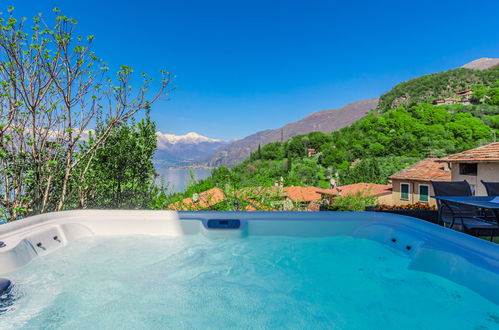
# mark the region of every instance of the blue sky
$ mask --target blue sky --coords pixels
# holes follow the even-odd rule
[[[379,96],[396,83],[424,74],[451,69],[480,57],[499,57],[499,0],[473,1],[400,1],[289,1],[234,0],[230,1],[156,0],[128,1],[95,0],[77,1],[47,0],[2,1],[6,9],[9,4],[16,6],[16,14],[30,17],[39,12],[50,15],[52,7],[60,7],[63,13],[78,20],[78,34],[95,36],[94,51],[115,69],[123,63],[140,72],[155,74],[162,68],[177,74],[177,89],[168,100],[153,105],[153,118],[162,132],[180,134],[194,131],[206,136],[228,140],[242,137],[264,129],[275,128],[300,119],[312,112],[339,107],[355,101]]]

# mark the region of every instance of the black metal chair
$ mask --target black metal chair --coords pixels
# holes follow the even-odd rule
[[[481,181],[484,186],[485,186],[487,193],[488,196],[499,196],[499,182],[486,182],[482,180]]]
[[[499,226],[494,221],[488,221],[486,217],[475,207],[449,202],[441,201],[437,199],[439,224],[443,224],[451,229],[455,225],[459,225],[464,232],[476,236],[490,236],[490,240],[499,233]],[[446,181],[430,181],[433,187],[435,196],[472,196],[471,188],[467,180],[450,182]]]

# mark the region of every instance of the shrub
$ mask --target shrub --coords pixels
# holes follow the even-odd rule
[[[334,198],[331,205],[324,204],[323,207],[330,211],[363,211],[369,206],[375,205],[377,202],[377,196],[367,195],[366,196],[365,192],[357,192],[357,193],[339,197]]]
[[[418,202],[413,204],[397,205],[390,205],[382,204],[375,207],[375,210],[401,210],[399,209],[406,210],[436,210],[435,206],[424,203],[423,203]]]

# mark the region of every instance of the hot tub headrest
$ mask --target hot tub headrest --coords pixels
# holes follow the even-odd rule
[[[0,295],[4,293],[4,292],[8,290],[11,284],[11,281],[7,279],[1,278],[0,279]]]

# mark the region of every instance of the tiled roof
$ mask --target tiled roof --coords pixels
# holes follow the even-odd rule
[[[484,146],[479,147],[474,149],[468,150],[452,155],[447,156],[442,158],[437,161],[442,162],[499,162],[499,142],[495,142]]]
[[[175,203],[169,205],[169,209],[178,210],[197,210],[210,207],[215,205],[225,200],[226,198],[224,193],[222,189],[215,187],[199,194],[199,199],[196,203],[192,198],[187,198]]]
[[[378,196],[385,194],[390,194],[392,191],[392,185],[388,185],[368,183],[355,183],[357,184],[352,184],[338,187],[336,188],[337,194],[341,196],[345,196],[355,194],[361,192],[365,195]]]
[[[428,181],[432,180],[439,181],[451,181],[451,174],[450,170],[446,170],[445,164],[439,163],[440,159],[430,158],[421,161],[390,176],[390,179],[403,180],[405,179],[421,181]]]
[[[273,186],[271,187],[252,187],[242,188],[237,192],[239,196],[249,200],[257,197],[263,194],[268,195],[272,195],[276,197],[288,197],[294,202],[308,202],[317,201],[321,199],[321,193],[326,194],[337,194],[337,191],[333,189],[326,189],[315,187],[306,187],[296,186],[280,188]]]
[[[199,200],[195,203],[192,198],[186,198],[181,201],[169,205],[168,209],[180,211],[183,210],[202,210],[213,206],[227,199],[227,197],[222,189],[215,187],[199,194]],[[262,210],[267,211],[272,211],[275,210],[266,205],[263,205],[257,201],[252,200],[252,198],[256,198],[260,194],[272,195],[278,193],[279,191],[278,187],[250,187],[248,188],[244,188],[236,192],[233,197],[242,199],[248,202],[248,204],[242,206],[242,211],[258,211]],[[287,193],[280,192],[280,194],[284,197]]]
[[[302,187],[296,186],[294,187],[284,187],[284,191],[286,191],[289,198],[294,202],[309,202],[316,201],[321,199],[321,193],[325,193],[336,194],[336,191],[333,189],[325,189],[314,187]]]
[[[450,97],[448,98],[438,99],[433,102],[440,103],[444,103],[448,101],[462,102],[461,101],[463,100],[460,98]]]
[[[259,208],[265,210],[269,208],[252,199],[262,194],[279,196],[284,198],[288,197],[294,202],[310,202],[319,201],[323,195],[346,195],[362,191],[368,192],[372,195],[380,195],[386,192],[391,192],[391,186],[374,184],[359,183],[332,189],[326,189],[315,187],[301,187],[297,186],[291,187],[284,187],[282,191],[277,187],[249,187],[238,190],[233,197],[241,198],[251,203],[243,208],[247,211],[255,211]],[[218,188],[213,188],[199,194],[199,200],[195,203],[192,198],[187,198],[175,203],[169,205],[168,209],[179,210],[197,210],[209,208],[227,199],[222,189]],[[310,211],[318,209],[318,204],[309,206]]]

